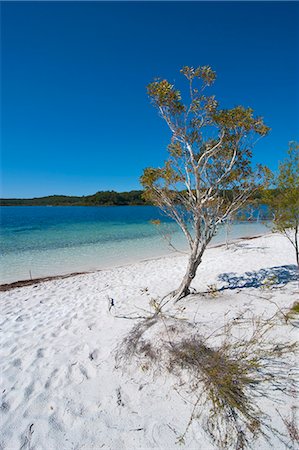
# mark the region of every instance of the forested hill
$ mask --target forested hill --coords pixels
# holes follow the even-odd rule
[[[109,206],[140,205],[145,205],[146,203],[142,198],[142,191],[119,192],[111,191],[100,191],[95,194],[86,196],[77,197],[73,196],[55,195],[44,197],[28,199],[0,199],[0,206]]]
[[[44,197],[25,199],[18,199],[14,198],[6,199],[0,199],[0,206],[117,206],[140,205],[149,205],[142,197],[143,191],[139,190],[126,192],[106,191],[100,191],[95,194],[87,196],[75,196],[55,195]],[[261,197],[261,193],[256,191],[251,200],[259,200]]]

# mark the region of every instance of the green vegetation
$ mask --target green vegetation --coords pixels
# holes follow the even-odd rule
[[[8,198],[4,198],[0,199],[0,206],[118,206],[141,205],[150,205],[151,203],[143,198],[144,191],[140,190],[136,190],[127,192],[105,191],[100,191],[95,194],[87,196],[75,196],[55,195],[28,199]],[[256,199],[260,199],[263,195],[257,190],[252,198]]]
[[[270,129],[264,123],[262,117],[254,115],[253,109],[240,106],[229,109],[221,109],[214,95],[207,95],[205,90],[215,82],[216,74],[208,65],[196,68],[186,66],[180,71],[187,80],[187,99],[186,105],[182,99],[182,93],[166,80],[157,80],[147,85],[147,92],[152,103],[171,131],[171,138],[168,147],[168,157],[162,168],[146,167],[140,179],[145,190],[144,198],[160,208],[163,212],[177,222],[185,236],[189,246],[189,260],[185,275],[178,288],[173,294],[174,303],[190,294],[190,287],[201,261],[206,248],[216,233],[218,227],[242,209],[252,198],[253,193],[266,186],[269,170],[259,165],[256,169],[252,169],[252,150],[257,139],[266,135]]]
[[[295,302],[291,308],[288,313],[288,316],[291,317],[296,316],[294,315],[299,314],[299,301]]]
[[[273,213],[274,219],[274,231],[277,231],[285,236],[291,243],[295,250],[297,264],[299,268],[299,180],[299,144],[296,142],[290,142],[287,157],[279,166],[278,176],[274,177],[273,175],[273,184],[275,185],[276,189],[272,191],[268,191],[264,197],[263,202],[267,204]]]
[[[174,389],[186,402],[193,405],[186,427],[181,433],[177,432],[177,443],[184,444],[192,423],[196,422],[207,434],[217,449],[250,449],[254,441],[260,438],[270,442],[272,436],[276,436],[284,446],[288,440],[288,434],[292,440],[298,432],[294,421],[282,418],[287,428],[287,432],[275,428],[271,423],[272,418],[265,413],[259,401],[260,397],[274,400],[273,392],[279,390],[286,398],[294,395],[294,375],[289,356],[297,354],[297,342],[281,342],[273,339],[271,331],[276,324],[274,315],[269,320],[259,317],[249,317],[239,322],[234,319],[205,337],[201,323],[197,324],[160,311],[154,306],[155,314],[137,323],[124,339],[116,352],[116,367],[124,369],[135,362],[134,371],[138,368],[150,374],[155,379],[158,375],[165,377],[170,375],[175,382]],[[288,444],[288,448],[296,448]]]
[[[55,195],[44,197],[28,199],[0,199],[0,206],[115,206],[138,205],[143,205],[148,204],[142,197],[142,191],[135,190],[137,191],[121,192],[121,193],[113,191],[100,191],[93,195],[77,197],[73,196]]]

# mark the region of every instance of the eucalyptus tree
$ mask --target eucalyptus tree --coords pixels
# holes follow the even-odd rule
[[[286,159],[280,164],[277,176],[273,177],[275,189],[266,192],[266,201],[273,213],[273,219],[274,225],[273,230],[277,231],[286,236],[294,248],[296,257],[296,261],[299,268],[299,189],[299,145],[296,141],[289,142],[289,147]]]
[[[157,79],[147,86],[148,95],[169,128],[171,133],[167,159],[162,167],[155,168],[151,167],[144,169],[141,181],[145,191],[144,197],[160,208],[178,224],[185,236],[189,247],[189,259],[185,275],[179,287],[173,294],[175,302],[188,295],[191,283],[202,260],[203,253],[215,234],[219,225],[243,206],[252,194],[262,183],[266,169],[260,166],[253,170],[251,163],[253,146],[258,138],[266,135],[269,130],[261,117],[254,116],[253,109],[237,106],[231,109],[220,109],[215,96],[206,94],[206,89],[214,83],[217,75],[208,65],[196,68],[184,66],[181,71],[187,80],[186,93],[188,100],[187,104],[183,104],[181,92],[175,86],[165,79]]]

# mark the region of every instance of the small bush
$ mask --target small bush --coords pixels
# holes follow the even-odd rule
[[[219,292],[217,288],[216,284],[211,284],[207,286],[207,294],[214,298],[218,296],[219,294]]]
[[[156,373],[166,371],[177,379],[179,388],[189,394],[193,401],[194,407],[185,430],[177,441],[183,443],[192,422],[200,417],[204,428],[217,448],[226,449],[244,449],[249,447],[251,441],[262,436],[268,440],[272,432],[285,444],[284,437],[278,431],[271,427],[271,421],[258,406],[257,399],[262,396],[271,398],[271,392],[279,390],[286,395],[291,395],[295,392],[293,368],[288,362],[289,354],[296,351],[296,344],[274,342],[266,336],[274,324],[258,320],[250,320],[244,325],[247,335],[237,339],[234,327],[238,326],[234,321],[206,338],[201,335],[193,324],[160,314],[137,324],[125,339],[118,353],[118,361],[128,363],[131,358],[135,359],[143,370],[155,369]]]
[[[288,314],[292,316],[293,314],[293,316],[297,314],[299,314],[299,302],[295,302],[291,309],[290,309]]]

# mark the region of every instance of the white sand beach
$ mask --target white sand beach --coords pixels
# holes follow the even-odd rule
[[[141,449],[171,449],[182,448],[207,450],[216,448],[202,427],[200,418],[193,421],[183,443],[177,444],[178,437],[184,432],[193,409],[192,400],[178,388],[175,378],[165,372],[157,373],[133,361],[125,367],[116,365],[115,356],[123,339],[139,319],[130,320],[114,316],[135,316],[147,314],[152,299],[158,300],[178,286],[185,269],[186,259],[185,255],[176,255],[63,279],[57,279],[1,292],[1,392],[2,396],[1,417],[1,449],[10,450]],[[178,317],[189,319],[205,337],[230,320],[248,317],[270,318],[277,312],[271,337],[282,343],[298,340],[298,329],[294,324],[285,322],[279,310],[287,312],[299,297],[298,278],[293,248],[284,237],[274,234],[253,239],[237,241],[227,249],[223,246],[208,249],[192,285],[198,292],[173,306],[167,305]],[[295,394],[286,397],[278,390],[274,400],[260,398],[261,405],[270,416],[273,424],[284,434],[284,424],[280,416],[287,416],[298,403]],[[255,449],[286,449],[275,435],[271,442],[259,439],[251,446]],[[215,296],[206,292],[221,289]],[[290,364],[296,363],[290,355]],[[112,298],[114,305],[109,310]]]

